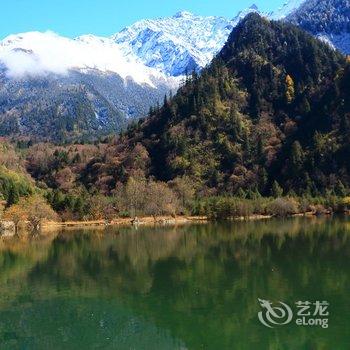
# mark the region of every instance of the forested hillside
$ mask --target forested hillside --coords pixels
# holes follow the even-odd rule
[[[165,181],[186,174],[202,185],[217,192],[235,194],[243,190],[258,191],[263,194],[269,194],[273,181],[278,181],[285,191],[316,193],[349,185],[348,167],[344,159],[349,153],[347,127],[349,120],[349,104],[345,98],[349,91],[348,81],[349,67],[343,56],[296,27],[280,22],[271,22],[252,13],[234,29],[226,45],[210,66],[199,76],[193,75],[173,99],[166,100],[162,109],[153,113],[151,117],[138,127],[129,131],[129,142],[141,142],[150,154],[151,174]]]
[[[349,103],[350,81],[350,63],[344,56],[295,26],[281,22],[269,21],[251,13],[234,29],[226,45],[209,66],[199,74],[192,73],[175,96],[165,96],[163,106],[153,107],[148,117],[138,121],[117,137],[110,137],[102,143],[59,146],[46,143],[35,144],[19,142],[17,146],[20,150],[26,170],[36,182],[37,190],[43,194],[62,218],[112,217],[116,215],[179,213],[189,208],[192,213],[203,213],[198,201],[215,196],[233,197],[247,200],[270,196],[275,198],[283,196],[342,198],[349,194],[350,182],[350,107]],[[257,208],[246,202],[238,211],[236,202],[223,205],[242,215],[249,212],[267,213],[267,202]],[[303,204],[283,203],[285,214],[307,209],[312,201],[308,200]],[[336,207],[333,201],[329,206]]]

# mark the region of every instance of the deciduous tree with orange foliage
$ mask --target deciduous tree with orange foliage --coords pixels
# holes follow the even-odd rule
[[[23,198],[16,204],[8,208],[5,212],[4,219],[12,221],[15,225],[15,230],[18,234],[18,228],[21,222],[29,222],[30,228],[34,231],[39,231],[43,220],[53,220],[57,219],[57,214],[53,210],[47,203],[44,198],[37,195],[34,196]]]

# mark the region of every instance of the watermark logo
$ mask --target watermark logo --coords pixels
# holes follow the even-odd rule
[[[264,311],[259,312],[258,315],[260,322],[267,327],[272,328],[276,325],[280,326],[289,324],[293,318],[293,312],[291,308],[286,304],[282,302],[279,302],[279,306],[274,306],[270,301],[259,299],[260,304]]]
[[[259,321],[265,326],[269,328],[273,328],[277,326],[284,326],[292,323],[293,319],[295,324],[298,326],[317,326],[328,329],[329,313],[328,309],[330,304],[326,301],[317,301],[313,302],[307,301],[299,301],[295,303],[295,308],[294,310],[287,304],[283,302],[274,303],[270,301],[262,299],[258,299],[260,305],[262,309],[258,314]]]

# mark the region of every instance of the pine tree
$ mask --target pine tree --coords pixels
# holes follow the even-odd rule
[[[307,98],[305,97],[307,96],[303,96],[303,97],[300,103],[299,110],[301,114],[308,114],[310,112],[311,108],[310,104]]]
[[[14,185],[12,184],[9,189],[7,199],[7,207],[9,207],[13,205],[18,203],[19,199],[19,195],[18,191]]]
[[[259,171],[259,183],[258,188],[262,194],[264,192],[268,181],[268,174],[265,168],[261,168]]]
[[[346,197],[348,193],[348,192],[345,187],[341,180],[339,180],[336,185],[335,190],[335,194],[338,196],[342,197]]]
[[[283,196],[283,190],[277,181],[274,181],[272,188],[272,192],[271,193],[274,198],[278,198]]]
[[[262,137],[259,137],[257,145],[257,159],[259,164],[263,166],[265,165],[266,161],[265,151],[264,147],[264,143],[262,139]]]
[[[247,193],[242,189],[244,188],[239,188],[237,195],[238,197],[243,199],[247,198]]]
[[[63,210],[65,205],[64,204],[65,199],[64,196],[61,191],[57,190],[58,191],[54,191],[53,198],[52,196],[51,204],[54,209],[54,210],[59,211]]]
[[[304,153],[301,144],[298,142],[300,141],[296,141],[292,144],[290,160],[291,162],[291,169],[294,174],[291,174],[294,176],[299,174],[296,174],[300,171],[303,165],[304,159]]]

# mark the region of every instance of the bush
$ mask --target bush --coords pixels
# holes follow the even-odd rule
[[[278,198],[275,200],[269,205],[268,210],[269,214],[280,217],[286,217],[290,215],[297,214],[299,211],[299,204],[295,199],[291,198]]]
[[[341,210],[345,212],[345,211],[349,211],[350,209],[350,197],[346,197],[342,199],[341,204]]]
[[[244,217],[248,217],[254,214],[254,202],[256,201],[251,200],[233,197],[212,197],[195,202],[192,212],[195,215],[204,215],[211,219],[218,220],[223,220],[233,218]]]
[[[306,197],[302,197],[299,202],[299,208],[301,213],[305,213],[313,211],[312,208],[312,202],[310,198]]]
[[[326,208],[323,205],[319,204],[315,206],[314,209],[315,214],[319,216],[321,215],[325,215],[327,212]]]
[[[161,182],[149,181],[147,185],[146,191],[145,202],[144,210],[145,214],[155,217],[163,215],[171,215],[175,217],[177,212],[180,205],[179,200],[174,191],[169,188],[165,183]]]

